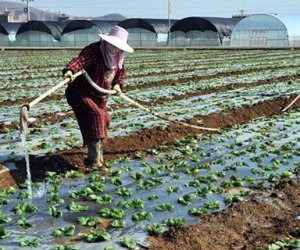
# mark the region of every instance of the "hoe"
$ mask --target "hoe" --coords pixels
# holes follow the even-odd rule
[[[38,103],[46,97],[62,86],[66,84],[72,80],[69,79],[65,79],[43,94],[28,104],[22,105],[20,112],[20,133],[26,133],[28,126],[28,112],[34,105]],[[194,125],[179,121],[171,117],[159,114],[159,113],[151,111],[150,109],[144,106],[133,100],[121,92],[118,96],[120,97],[129,103],[143,110],[152,115],[169,122],[174,124],[181,125],[196,129],[210,131],[220,131],[216,128],[212,128],[202,127]],[[73,75],[76,78],[81,75],[84,75],[90,85],[98,91],[105,94],[113,95],[117,93],[116,90],[108,90],[100,87],[93,81],[85,70],[80,71]]]

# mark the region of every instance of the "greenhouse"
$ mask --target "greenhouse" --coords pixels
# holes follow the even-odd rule
[[[2,25],[1,23],[0,26],[0,46],[9,46],[10,42],[9,39],[9,35],[7,31]]]
[[[167,36],[169,28],[169,24],[168,20],[164,19],[145,19],[131,18],[120,22],[118,25],[128,30],[129,34],[128,43],[133,47],[161,46],[166,45],[167,43]],[[176,22],[171,19],[170,23],[171,25]]]
[[[94,42],[99,41],[99,34],[104,33],[108,33],[113,25],[118,24],[118,21],[107,21],[105,20],[101,21],[93,20],[73,20],[66,25],[62,31],[61,36],[61,46],[66,47],[83,47],[89,44]]]
[[[239,18],[217,18],[209,17],[211,18],[193,17],[190,17],[177,21],[171,28],[170,46],[174,46],[220,46],[223,44],[223,40],[226,41],[229,39],[232,29],[240,20]]]
[[[15,45],[23,47],[55,47],[60,46],[60,38],[63,24],[57,22],[47,21],[41,22],[43,21],[29,21],[29,22],[22,24],[17,31]]]
[[[233,29],[230,44],[230,46],[237,47],[282,47],[289,46],[288,37],[288,32],[286,27],[284,23],[273,15],[259,14],[261,15],[254,15],[247,17],[238,23]]]

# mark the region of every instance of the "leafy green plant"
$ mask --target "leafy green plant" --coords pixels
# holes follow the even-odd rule
[[[12,219],[8,216],[7,216],[2,212],[4,211],[0,211],[0,224],[5,223],[11,222]]]
[[[179,228],[182,227],[187,224],[187,222],[185,218],[183,218],[171,217],[171,218],[163,220],[163,224],[164,222],[167,226]]]
[[[131,177],[135,180],[139,180],[144,178],[145,176],[143,174],[139,172],[135,172],[135,173],[130,174],[130,178]]]
[[[90,207],[86,205],[82,205],[75,203],[77,202],[72,202],[68,205],[68,209],[71,211],[78,212],[83,211],[87,211],[89,208]]]
[[[38,247],[40,246],[40,242],[39,239],[35,238],[27,238],[21,237],[20,240],[19,245],[22,247]]]
[[[72,179],[76,178],[80,178],[83,177],[83,174],[77,171],[71,170],[69,172],[68,170],[65,174],[65,177],[68,178]]]
[[[91,229],[89,233],[87,234],[86,235],[86,241],[89,242],[96,242],[109,240],[111,239],[111,235],[105,230],[104,229],[100,229],[96,230],[97,229]]]
[[[78,224],[82,225],[83,226],[93,227],[97,225],[97,224],[102,222],[102,218],[98,217],[78,217],[77,220]]]
[[[58,211],[56,207],[54,206],[50,206],[48,209],[50,215],[55,218],[59,218],[62,217],[63,214],[62,211]]]
[[[176,192],[177,193],[183,189],[179,186],[168,186],[167,191],[168,193],[172,193]]]
[[[148,197],[149,202],[150,201],[153,201],[158,199],[158,196],[156,194],[152,194],[152,195]]]
[[[125,228],[126,224],[125,220],[113,220],[111,224],[110,225],[115,228]]]
[[[137,246],[137,241],[128,236],[126,236],[120,239],[122,240],[120,241],[122,246],[127,247],[129,249],[135,249]]]
[[[13,209],[13,212],[18,215],[22,216],[26,216],[24,215],[27,214],[38,211],[38,210],[37,206],[31,205],[33,204],[25,203],[21,203],[17,204]]]
[[[139,222],[145,220],[150,221],[153,217],[152,213],[150,212],[149,212],[144,211],[140,212],[136,214],[132,215],[132,221],[135,222]]]
[[[98,196],[94,194],[92,194],[88,196],[91,198],[91,199],[96,201],[96,203],[101,205],[111,203],[113,202],[113,197],[111,195],[105,194],[101,196]]]
[[[71,193],[70,197],[74,199],[83,198],[89,196],[89,195],[94,193],[94,192],[90,187],[86,187],[82,189]]]
[[[122,209],[110,208],[102,208],[100,211],[100,216],[107,218],[119,219],[123,219],[124,217],[124,211]]]
[[[113,185],[117,186],[121,186],[122,185],[122,181],[121,181],[120,177],[116,176],[112,176],[114,177],[111,177],[110,181]]]
[[[123,188],[119,188],[116,190],[116,194],[118,194],[120,196],[124,197],[128,197],[132,196],[132,192],[130,188],[122,187]]]
[[[166,229],[164,225],[159,223],[155,223],[153,224],[149,224],[147,225],[147,229],[149,233],[155,235],[163,233],[165,230],[166,232]]]
[[[34,227],[33,224],[29,223],[26,219],[27,218],[22,217],[24,218],[22,218],[19,220],[18,221],[19,228],[26,229],[32,228]]]
[[[198,216],[208,213],[208,209],[204,208],[191,208],[190,210],[189,208],[188,214],[192,216]]]
[[[0,226],[0,239],[4,239],[9,237],[10,235],[6,233],[5,227],[4,226]]]
[[[75,226],[73,224],[72,226],[59,228],[60,229],[55,229],[52,234],[55,237],[70,236],[72,236],[73,235],[75,230]]]
[[[192,204],[192,200],[196,197],[197,197],[196,193],[190,193],[192,194],[187,194],[182,197],[178,199],[178,203],[179,203],[183,205],[190,205]]]
[[[210,209],[219,209],[220,207],[220,205],[218,201],[216,201],[210,200],[212,201],[204,202],[204,204],[203,204],[205,208]]]
[[[162,203],[154,209],[159,212],[169,211],[167,212],[172,212],[174,210],[174,206],[172,204],[166,203]]]

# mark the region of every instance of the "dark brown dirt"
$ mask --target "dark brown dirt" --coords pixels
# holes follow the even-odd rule
[[[175,125],[170,125],[167,127],[157,127],[150,129],[146,129],[128,136],[114,138],[110,138],[105,142],[104,149],[104,156],[107,161],[113,160],[122,157],[132,157],[137,152],[153,148],[157,148],[161,145],[165,145],[172,144],[177,139],[184,137],[208,132],[206,131],[201,131],[187,127]],[[226,112],[215,113],[205,116],[200,116],[196,117],[189,122],[193,123],[198,119],[203,121],[202,126],[206,127],[221,128],[226,128],[238,124],[243,124],[255,119],[263,117],[270,117],[274,115],[280,114],[282,109],[294,99],[281,97],[273,100],[261,102],[251,106],[246,106],[239,108],[229,110]],[[44,157],[30,157],[30,162],[32,173],[32,177],[33,181],[39,181],[43,180],[47,171],[54,171],[62,173],[71,169],[78,169],[84,172],[84,166],[83,161],[86,156],[86,148],[75,148],[69,151],[58,152]],[[10,172],[17,183],[24,181],[26,177],[25,166],[24,160],[17,162],[18,170]],[[300,107],[300,100],[294,104],[293,108]]]
[[[260,199],[257,193],[252,195],[252,197],[247,201],[231,205],[220,212],[203,216],[199,224],[179,229],[172,229],[159,236],[151,236],[147,239],[150,244],[149,250],[198,250],[203,249],[207,250],[246,249],[255,249],[261,246],[266,247],[271,243],[289,237],[293,238],[300,235],[295,235],[295,229],[300,227],[300,221],[298,218],[300,211],[300,180],[291,180],[289,181],[284,181],[279,184],[272,190],[264,193],[265,199]]]

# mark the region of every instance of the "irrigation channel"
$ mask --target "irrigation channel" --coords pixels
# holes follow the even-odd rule
[[[19,249],[20,241],[34,239],[41,249],[54,249],[59,245],[73,245],[80,249],[124,249],[121,243],[127,236],[137,241],[137,247],[147,246],[148,224],[155,225],[162,230],[166,230],[170,225],[193,224],[199,221],[198,215],[223,209],[229,203],[246,199],[252,188],[268,187],[280,179],[294,176],[299,173],[300,161],[300,110],[294,110],[280,116],[257,120],[242,126],[237,126],[221,133],[207,136],[196,136],[179,140],[176,144],[177,148],[172,151],[153,151],[154,156],[145,158],[141,154],[139,159],[124,159],[112,164],[109,176],[103,177],[94,172],[85,177],[74,171],[67,172],[64,178],[53,173],[49,173],[47,182],[32,185],[33,199],[29,198],[27,189],[3,192],[0,197],[3,213],[0,219],[4,224],[6,237],[0,240],[0,246],[6,249]],[[89,217],[90,227],[82,225],[87,223]],[[100,242],[86,242],[95,240]]]

